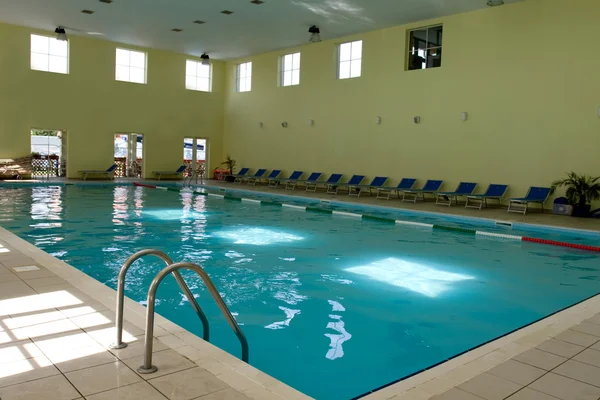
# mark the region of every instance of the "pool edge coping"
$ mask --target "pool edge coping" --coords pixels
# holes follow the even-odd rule
[[[240,389],[228,381],[235,378],[228,377],[227,384],[250,398],[257,400],[264,398],[259,392],[256,396],[245,392],[257,389],[265,390],[284,399],[311,399],[311,397],[297,390],[253,366],[230,354],[171,321],[156,312],[154,335],[155,339],[159,340],[170,349],[176,351],[180,347],[189,346],[198,351],[205,353],[206,357],[199,360],[189,360],[203,369],[203,361],[210,362],[217,360],[230,369],[232,373],[240,375],[239,380],[249,380],[252,384],[251,388]],[[76,289],[107,307],[111,311],[115,310],[117,292],[113,289],[67,263],[55,257],[34,245],[5,228],[0,226],[0,236],[14,248],[63,279]],[[125,296],[124,309],[124,321],[129,322],[145,332],[146,307]],[[167,342],[172,335],[185,345],[179,346],[173,346]]]

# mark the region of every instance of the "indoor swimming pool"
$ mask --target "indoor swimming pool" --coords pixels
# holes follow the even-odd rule
[[[196,262],[205,268],[246,335],[250,348],[250,364],[316,399],[351,399],[441,362],[579,302],[600,292],[600,253],[506,240],[500,240],[328,214],[306,212],[298,209],[230,200],[188,192],[163,191],[126,185],[59,186],[0,187],[0,225],[110,287],[115,288],[118,271],[128,256],[141,249],[155,248],[165,252],[175,261]],[[240,344],[201,282],[195,276],[183,273],[211,322],[211,342],[239,358]],[[202,325],[170,276],[158,290],[157,312],[201,337]],[[126,296],[144,304],[150,281],[165,264],[148,257],[133,264],[126,283]],[[591,236],[537,230],[534,236],[599,246],[600,240]],[[412,214],[410,221],[444,221],[444,217]],[[534,235],[530,232],[486,226],[489,231]],[[447,219],[446,224],[462,226],[459,221]]]

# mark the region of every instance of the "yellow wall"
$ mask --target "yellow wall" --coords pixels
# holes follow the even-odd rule
[[[600,119],[596,110],[600,105],[600,54],[598,50],[600,3],[596,0],[528,0],[524,2],[376,31],[229,62],[226,67],[227,79],[223,155],[230,153],[238,162],[238,167],[297,169],[350,174],[383,175],[394,177],[393,184],[403,177],[444,179],[446,189],[453,189],[460,180],[474,180],[485,186],[490,182],[511,184],[511,195],[521,195],[531,185],[548,185],[567,171],[600,175]],[[441,68],[418,71],[404,71],[407,29],[444,23],[443,59]],[[360,79],[336,80],[336,45],[342,41],[363,39],[363,74]],[[294,87],[277,87],[278,56],[301,50],[301,83]],[[234,69],[236,64],[248,60],[253,62],[252,92],[234,93]],[[419,125],[414,124],[412,118],[418,115],[423,119]],[[468,111],[468,122],[461,121],[460,114]],[[375,125],[376,116],[382,116],[382,125]],[[288,121],[288,129],[281,128],[281,121]],[[307,126],[308,119],[316,120],[314,126]]]
[[[213,93],[186,90],[184,86],[185,74],[185,60],[190,57],[165,51],[142,49],[148,53],[147,85],[142,85],[115,81],[115,47],[134,48],[106,41],[70,35],[70,74],[64,75],[30,70],[30,33],[53,34],[0,23],[0,158],[13,158],[30,153],[30,128],[62,129],[68,131],[68,177],[78,177],[77,171],[83,169],[105,169],[113,163],[113,134],[119,132],[143,133],[145,142],[145,175],[150,177],[153,170],[175,170],[183,161],[183,137],[207,137],[209,141],[209,158],[215,166],[221,161],[224,94],[224,62],[213,62]]]

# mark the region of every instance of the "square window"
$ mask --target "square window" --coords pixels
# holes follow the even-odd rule
[[[426,28],[421,28],[410,31],[408,37],[409,43],[408,47],[407,70],[414,70],[441,67],[442,59],[442,51],[443,25]]]
[[[246,92],[251,91],[252,66],[252,62],[247,62],[245,63],[241,63],[236,66],[237,71],[236,72],[236,92]]]
[[[68,66],[69,62],[68,57],[68,41],[62,41],[55,38],[39,35],[31,34],[31,43],[30,66],[31,70],[36,70],[55,73],[68,74]]]
[[[147,56],[145,52],[134,51],[125,49],[117,48],[116,53],[115,80],[135,83],[146,84]]]
[[[286,86],[299,85],[300,79],[300,53],[294,53],[285,55],[280,58],[280,86]]]
[[[361,76],[362,72],[362,40],[340,44],[338,50],[338,79],[356,78]]]
[[[211,90],[211,65],[203,65],[201,61],[187,60],[186,63],[186,81],[185,85],[186,89],[199,91],[210,92]]]

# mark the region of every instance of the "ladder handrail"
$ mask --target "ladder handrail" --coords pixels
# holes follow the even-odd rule
[[[247,363],[248,361],[248,343],[241,329],[210,278],[204,269],[200,266],[196,264],[188,262],[180,262],[169,265],[158,273],[153,280],[148,293],[147,304],[145,340],[145,345],[144,364],[137,369],[138,373],[146,374],[155,372],[158,368],[152,365],[153,338],[156,292],[161,282],[168,274],[176,272],[181,269],[187,269],[196,272],[204,282],[215,301],[227,320],[227,321],[240,341],[242,348],[242,360]]]
[[[116,342],[110,345],[110,349],[120,349],[128,346],[122,340],[124,305],[124,293],[125,279],[130,266],[138,259],[147,255],[152,255],[157,257],[164,261],[167,266],[174,264],[169,256],[163,252],[155,249],[146,249],[137,252],[127,259],[121,268],[118,277],[116,307]],[[189,288],[178,271],[173,271],[173,275],[182,290],[198,316],[201,320],[203,325],[203,336],[204,340],[209,341],[209,324],[206,316],[198,304]]]
[[[191,186],[192,182],[193,181],[195,177],[196,184],[198,184],[198,178],[200,178],[200,184],[203,185],[203,181],[205,173],[205,168],[203,165],[199,166],[195,169],[194,170],[192,166],[190,166],[188,172],[189,170],[188,176],[184,178],[183,185],[183,187],[187,187]]]

